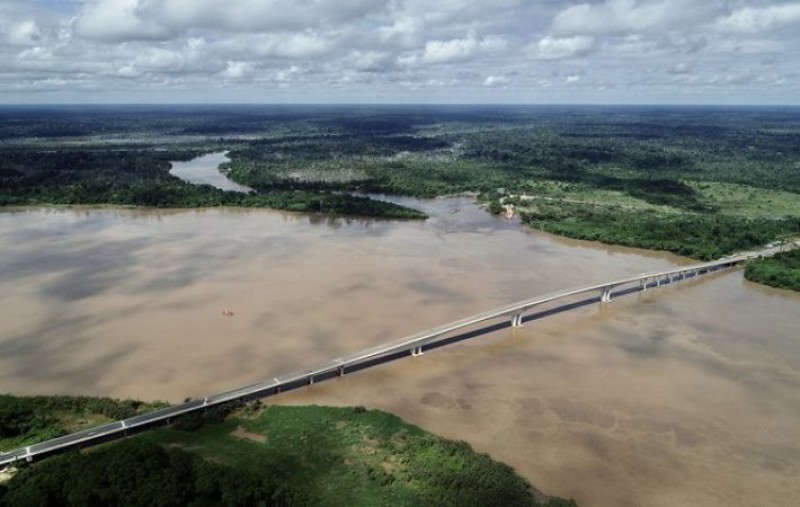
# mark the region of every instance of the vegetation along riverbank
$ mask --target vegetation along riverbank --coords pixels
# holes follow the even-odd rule
[[[214,505],[237,506],[268,505],[350,505],[533,506],[568,507],[576,503],[541,494],[506,465],[473,451],[467,443],[442,439],[387,413],[362,408],[302,407],[264,407],[258,401],[180,420],[170,428],[158,430],[86,452],[70,452],[18,470],[0,489],[0,505],[15,506],[40,505]],[[2,406],[64,407],[69,400],[75,408],[74,415],[83,414],[84,407],[129,407],[129,402],[58,397],[29,399],[3,396]],[[55,424],[56,417],[43,417],[41,427]],[[0,443],[7,446],[10,441],[4,438]]]
[[[423,212],[354,193],[429,197],[476,191],[491,212],[512,204],[529,226],[564,236],[667,251],[706,260],[759,246],[774,240],[800,236],[800,111],[770,108],[608,107],[452,107],[274,108],[263,106],[246,108],[231,107],[128,109],[63,108],[46,113],[13,108],[0,114],[0,204],[117,204],[166,207],[253,206],[307,212],[398,218],[426,218]],[[227,151],[231,161],[219,168],[230,180],[256,190],[250,194],[222,191],[206,185],[190,185],[169,174],[169,162],[189,159],[213,151]]]

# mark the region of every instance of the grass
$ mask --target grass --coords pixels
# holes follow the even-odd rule
[[[252,473],[265,469],[279,475],[290,490],[305,490],[314,505],[536,505],[527,482],[515,475],[510,468],[472,450],[466,443],[456,443],[434,436],[388,413],[371,410],[312,406],[304,407],[288,407],[270,406],[254,415],[238,414],[220,424],[206,425],[194,432],[163,430],[142,436],[163,446],[181,448],[215,462],[243,468]],[[458,491],[452,488],[458,483]]]
[[[795,193],[727,183],[711,182],[687,182],[699,195],[700,201],[713,207],[722,213],[753,218],[780,218],[786,216],[800,216],[800,195]]]
[[[120,503],[143,505],[220,505],[407,506],[426,505],[466,507],[473,506],[524,506],[575,507],[574,502],[544,496],[506,465],[473,451],[467,443],[442,439],[385,412],[357,408],[261,406],[257,401],[215,423],[207,422],[194,431],[179,431],[176,427],[149,432],[118,442],[102,445],[83,453],[73,452],[24,468],[0,490],[0,505],[81,505],[87,503]]]

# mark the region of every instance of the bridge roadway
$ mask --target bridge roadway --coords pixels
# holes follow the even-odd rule
[[[235,389],[117,421],[0,454],[0,467],[21,460],[31,461],[38,456],[44,456],[78,446],[86,446],[122,437],[131,432],[169,423],[176,417],[236,400],[268,396],[303,383],[313,384],[315,378],[344,375],[347,369],[371,363],[400,354],[409,353],[413,356],[421,355],[425,346],[431,345],[462,329],[491,320],[510,317],[512,327],[522,327],[524,313],[537,306],[587,293],[600,292],[600,303],[609,303],[616,290],[617,294],[635,291],[642,291],[738,265],[757,255],[747,254],[696,265],[677,268],[655,273],[643,274],[615,281],[556,292],[511,304],[456,321],[391,342],[372,347],[347,356],[341,357],[315,367],[283,375]],[[624,291],[617,290],[624,287],[629,287]]]

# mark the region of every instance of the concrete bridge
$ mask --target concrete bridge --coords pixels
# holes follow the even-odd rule
[[[513,327],[522,327],[525,314],[544,304],[570,299],[585,294],[593,295],[589,302],[610,303],[614,297],[641,292],[737,266],[757,255],[747,254],[696,265],[677,268],[660,272],[644,274],[600,284],[561,291],[511,304],[459,320],[394,341],[369,348],[311,368],[286,374],[228,391],[92,428],[0,454],[0,467],[22,460],[29,461],[75,447],[84,447],[126,436],[131,433],[170,423],[177,417],[233,401],[267,397],[289,389],[343,375],[349,371],[358,370],[404,356],[421,356],[426,348],[438,347],[453,341],[453,334],[470,327],[491,321],[499,321],[503,324],[493,328],[505,327],[507,321]]]

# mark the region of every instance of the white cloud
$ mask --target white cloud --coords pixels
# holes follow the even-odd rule
[[[394,67],[396,62],[392,53],[384,51],[364,51],[356,50],[344,58],[344,61],[348,66],[360,71],[377,72],[385,71]]]
[[[224,70],[219,75],[225,79],[234,80],[240,79],[250,74],[254,68],[253,63],[237,61],[228,61]]]
[[[792,3],[761,8],[747,7],[734,11],[730,15],[719,20],[716,25],[719,30],[740,33],[750,33],[765,32],[774,29],[796,24],[800,25],[800,3]]]
[[[31,19],[13,23],[5,29],[7,42],[13,45],[23,46],[36,44],[41,37],[41,34],[35,21]]]
[[[482,54],[500,51],[506,48],[506,42],[503,38],[493,36],[481,38],[477,38],[474,32],[470,32],[466,38],[446,40],[437,40],[427,42],[421,59],[425,63],[446,63],[461,62],[470,60]]]
[[[86,0],[75,24],[77,33],[84,37],[111,41],[164,39],[174,37],[193,29],[204,29],[235,32],[276,32],[290,30],[302,30],[351,21],[385,9],[385,2],[381,0],[306,0],[302,2],[288,0],[154,0]]]
[[[553,22],[552,29],[555,34],[568,35],[584,34],[589,35],[601,35],[664,31],[672,29],[685,29],[693,25],[711,20],[719,13],[717,2],[712,2],[689,0],[607,0],[599,4],[584,3],[571,6],[558,13]]]
[[[410,48],[420,43],[425,25],[424,21],[420,18],[413,16],[401,15],[397,18],[392,20],[392,25],[381,26],[377,31],[380,39],[383,43],[395,44],[404,48]]]
[[[74,25],[76,33],[82,37],[112,41],[165,39],[174,35],[164,26],[140,17],[140,0],[87,0],[81,13],[75,20]]]
[[[534,57],[546,60],[554,60],[584,56],[591,52],[595,44],[595,38],[587,36],[580,36],[557,38],[546,36],[536,44],[529,48],[529,51]]]
[[[321,57],[334,51],[336,45],[334,41],[318,34],[317,33],[300,33],[266,34],[247,34],[228,37],[216,43],[210,43],[209,51],[220,53],[233,59],[240,58],[266,58],[270,57],[286,59],[305,59]]]
[[[800,66],[800,0],[499,0],[492,2],[477,0],[123,0],[0,0],[0,101],[22,100],[28,88],[39,90],[26,96],[35,101],[58,88],[61,97],[76,97],[80,100],[151,100],[150,95],[181,100],[230,100],[224,86],[235,85],[239,100],[275,100],[265,89],[299,101],[312,97],[353,102],[378,97],[386,101],[453,101],[531,100],[531,88],[540,91],[535,100],[574,100],[574,92],[567,84],[580,86],[582,100],[622,102],[655,96],[655,86],[669,98],[689,96],[713,101],[740,93],[743,101],[797,102],[797,70]],[[756,69],[756,76],[745,73],[739,69]],[[773,62],[767,70],[761,62]]]
[[[488,87],[494,87],[503,86],[509,84],[510,80],[506,76],[502,75],[489,75],[485,80],[483,84]]]

